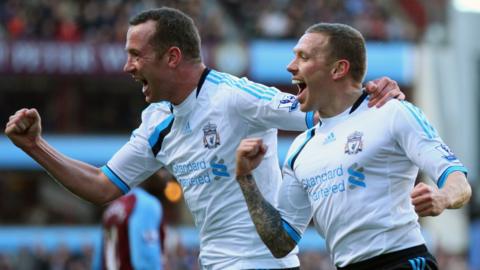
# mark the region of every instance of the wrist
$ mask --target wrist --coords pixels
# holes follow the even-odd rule
[[[444,209],[448,209],[452,208],[452,207],[454,203],[447,192],[444,190],[440,189],[439,193],[442,195],[443,199]]]
[[[248,173],[238,174],[237,172],[236,180],[240,182],[252,181],[253,179],[253,177],[249,171]]]

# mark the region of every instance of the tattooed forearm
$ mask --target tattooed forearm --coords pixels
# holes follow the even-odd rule
[[[237,181],[239,184],[243,193],[252,219],[256,227],[256,229],[262,240],[276,258],[285,257],[296,245],[295,241],[287,234],[283,228],[280,214],[270,203],[266,201],[257,186],[255,180],[252,175],[248,175],[244,176],[237,176]]]

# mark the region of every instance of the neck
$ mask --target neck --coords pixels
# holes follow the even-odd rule
[[[206,67],[203,63],[186,63],[183,65],[178,67],[178,71],[175,80],[175,96],[171,98],[170,102],[174,105],[178,105],[182,103],[196,88],[203,72]]]
[[[361,84],[359,83],[354,83],[346,85],[339,85],[335,89],[335,87],[330,91],[329,95],[325,97],[326,104],[320,108],[318,110],[320,117],[325,118],[333,117],[343,112],[348,108],[352,106],[358,98],[362,95]]]

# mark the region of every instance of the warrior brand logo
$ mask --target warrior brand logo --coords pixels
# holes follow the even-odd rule
[[[293,95],[286,95],[280,100],[278,108],[280,109],[283,108],[288,108],[289,111],[293,111],[297,109],[299,103],[295,96]]]
[[[345,153],[350,155],[359,153],[360,152],[363,150],[363,141],[362,139],[363,133],[358,131],[355,131],[355,132],[348,136],[346,145],[345,146]]]
[[[444,144],[441,144],[435,147],[435,149],[441,153],[442,153],[443,156],[442,157],[448,161],[453,161],[457,160],[457,158],[454,153],[450,150],[448,146]]]
[[[208,123],[207,125],[203,127],[204,136],[203,139],[204,146],[209,149],[211,149],[216,148],[219,144],[220,146],[220,139],[219,135],[217,131],[217,126],[214,124]]]
[[[332,131],[325,139],[323,143],[323,145],[325,145],[332,142],[336,140],[335,134]]]
[[[354,189],[357,187],[361,187],[366,188],[366,185],[364,181],[365,179],[364,168],[358,165],[358,163],[353,163],[348,169],[349,176],[348,180],[350,189]]]
[[[225,164],[224,166],[224,159],[219,159],[219,161],[217,156],[216,156],[210,161],[210,165],[212,169],[212,173],[215,175],[214,180],[218,180],[222,177],[230,177],[230,175],[228,172],[228,168]],[[218,159],[218,163],[217,161]]]

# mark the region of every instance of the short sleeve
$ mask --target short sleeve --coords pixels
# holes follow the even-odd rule
[[[294,95],[282,92],[275,88],[266,86],[248,81],[244,78],[234,86],[231,90],[236,91],[234,103],[233,105],[239,115],[254,126],[273,128],[284,130],[302,131],[313,126],[314,122],[313,112],[304,113],[299,110],[299,103]]]
[[[118,187],[126,194],[132,188],[140,183],[160,169],[163,165],[156,159],[155,154],[156,138],[162,134],[159,129],[166,125],[165,123],[173,121],[167,114],[159,114],[152,116],[152,108],[145,110],[142,116],[142,124],[132,134],[130,139],[120,150],[116,152],[106,165],[101,168],[105,175]],[[159,124],[151,124],[150,118],[160,118]]]
[[[408,102],[402,101],[399,105],[398,109],[394,114],[392,125],[393,134],[399,144],[405,152],[408,158],[415,164],[433,180],[436,181],[438,187],[442,187],[447,176],[454,171],[461,171],[465,173],[468,171],[456,156],[438,135],[437,131],[433,127],[420,109]]]

